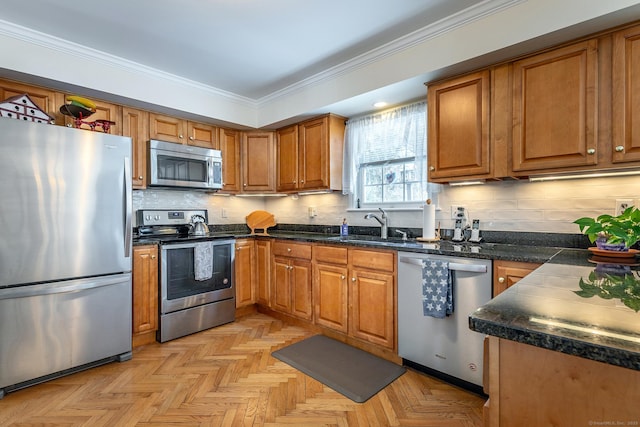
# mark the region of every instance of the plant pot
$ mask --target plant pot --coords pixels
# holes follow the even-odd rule
[[[628,252],[629,248],[623,243],[607,243],[606,239],[602,239],[598,238],[595,242],[598,249],[606,251],[624,252]]]

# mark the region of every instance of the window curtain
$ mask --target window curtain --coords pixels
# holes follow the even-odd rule
[[[343,176],[343,194],[353,196],[357,194],[358,178],[362,163],[416,156],[417,172],[423,178],[426,185],[426,157],[427,153],[426,137],[426,101],[400,107],[382,112],[353,119],[347,121],[345,132]],[[438,186],[432,184],[427,187],[428,194],[438,191]],[[422,163],[419,159],[425,159]]]

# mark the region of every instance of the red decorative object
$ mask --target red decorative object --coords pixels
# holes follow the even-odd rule
[[[48,114],[38,107],[29,96],[28,94],[24,94],[8,98],[0,103],[0,117],[12,118],[20,120],[42,123],[52,124],[54,121],[54,117]]]
[[[104,133],[109,133],[110,127],[116,124],[115,122],[107,120],[102,120],[88,121],[84,120],[93,114],[95,112],[77,105],[69,104],[65,104],[60,107],[60,112],[65,115],[73,117],[74,121],[74,126],[79,129],[83,124],[89,126],[91,131],[96,131],[96,127],[102,128]]]

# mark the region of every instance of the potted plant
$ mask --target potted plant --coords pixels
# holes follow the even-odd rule
[[[605,214],[601,215],[596,218],[586,217],[580,218],[574,221],[579,227],[581,232],[586,235],[592,243],[595,242],[599,250],[620,251],[628,251],[636,242],[640,241],[640,210],[632,206],[620,214],[616,216]]]

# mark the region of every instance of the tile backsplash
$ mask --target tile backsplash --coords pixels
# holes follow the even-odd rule
[[[483,185],[460,187],[444,186],[438,196],[438,208],[435,219],[444,228],[453,228],[451,206],[464,206],[467,210],[469,219],[480,219],[481,229],[494,231],[545,232],[578,234],[580,230],[571,222],[582,216],[596,216],[603,213],[614,213],[617,199],[632,199],[637,206],[640,201],[640,177],[607,177],[545,182],[513,181],[489,182]],[[367,210],[349,210],[349,198],[339,193],[298,196],[272,197],[246,197],[213,195],[205,193],[169,190],[134,190],[133,203],[135,209],[205,208],[209,210],[209,223],[214,224],[236,224],[245,222],[245,216],[252,211],[262,209],[272,212],[279,224],[339,225],[345,217],[350,225],[365,226],[377,226],[376,221],[363,219]],[[390,209],[389,222],[392,227],[421,228],[422,210],[400,210]],[[309,217],[309,207],[315,207],[316,217]]]

